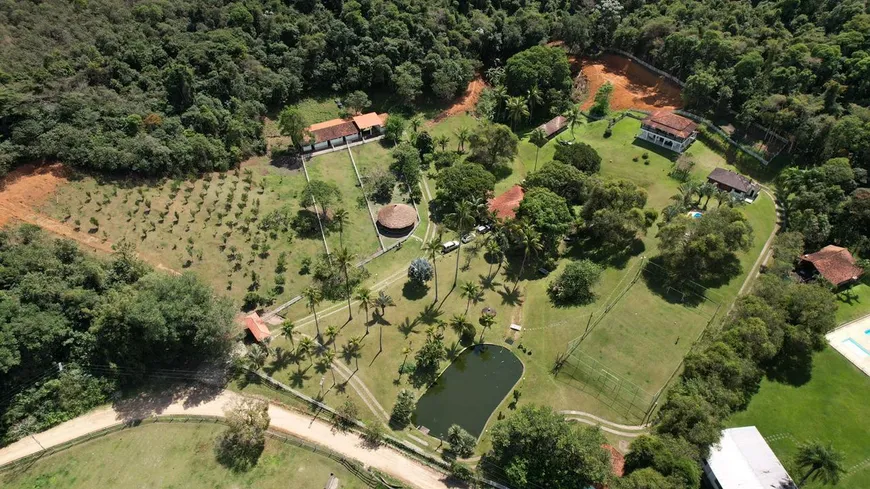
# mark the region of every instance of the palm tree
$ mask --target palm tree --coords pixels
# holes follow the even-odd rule
[[[506,102],[506,107],[511,123],[511,129],[515,128],[516,124],[525,118],[528,118],[530,113],[528,107],[527,102],[523,97],[517,96],[508,98]]]
[[[450,140],[448,136],[444,135],[440,136],[435,137],[433,142],[438,146],[440,146],[441,150],[442,151],[446,151],[446,148],[449,143]]]
[[[699,198],[699,204],[701,197],[707,197],[702,208],[706,209],[710,199],[718,190],[716,186],[709,182],[705,182],[698,187],[697,191]]]
[[[503,256],[502,248],[494,234],[486,241],[486,253],[493,259],[500,263]],[[489,280],[492,280],[493,276],[492,271],[492,263],[490,263]]]
[[[721,207],[722,203],[730,200],[730,194],[727,192],[720,190],[713,194],[713,198],[717,200],[717,208]]]
[[[347,250],[346,248],[341,248],[335,255],[336,261],[340,268],[342,269],[345,281],[345,289],[347,298],[348,312],[349,314],[348,321],[353,320],[351,303],[352,295],[349,280],[348,267],[354,263],[355,255]]]
[[[333,386],[337,383],[333,366],[335,355],[332,351],[326,350],[320,360],[320,361],[324,368],[328,368],[332,373],[333,381]]]
[[[369,312],[369,306],[372,300],[372,295],[371,290],[363,286],[361,286],[356,289],[356,291],[354,295],[354,299],[360,302],[360,308],[365,310],[366,322],[366,327],[368,332]]]
[[[358,371],[358,360],[361,356],[362,343],[362,338],[354,337],[350,338],[343,348],[343,354],[345,357],[354,359],[356,364],[355,368],[355,372]]]
[[[530,142],[536,146],[536,155],[534,167],[534,171],[536,171],[538,159],[539,150],[548,142],[546,135],[541,128],[537,128],[533,130],[530,136]]]
[[[336,348],[335,343],[335,338],[339,335],[339,330],[335,326],[329,325],[325,332],[325,336],[329,342],[333,344],[334,349]]]
[[[421,117],[418,115],[416,115],[410,119],[409,123],[413,130],[415,134],[416,133],[423,122]]]
[[[302,291],[302,297],[306,299],[306,307],[312,312],[314,316],[317,334],[318,338],[320,335],[319,322],[316,309],[322,300],[322,293],[320,289],[314,286],[310,286]]]
[[[266,348],[259,344],[253,344],[247,355],[248,359],[253,367],[257,370],[261,369],[265,364],[265,362],[268,356],[268,352]]]
[[[347,210],[343,208],[339,208],[334,212],[333,217],[334,222],[338,223],[339,227],[340,237],[340,246],[343,246],[343,226],[348,222],[349,218],[349,214]]]
[[[454,282],[453,287],[457,286],[458,280],[458,272],[459,262],[462,244],[462,237],[470,224],[473,212],[471,203],[467,201],[462,201],[456,205],[456,211],[447,217],[455,224],[459,234],[459,245],[457,249],[457,257],[456,261]]]
[[[439,232],[439,235],[431,239],[427,242],[423,244],[422,249],[432,264],[434,277],[435,291],[435,297],[434,302],[438,302],[438,280],[436,258],[440,252],[441,248],[441,241],[442,237]]]
[[[816,441],[799,445],[795,461],[799,468],[806,471],[798,485],[802,487],[807,480],[820,481],[824,484],[836,485],[839,482],[841,474],[845,473],[843,466],[844,457],[842,453],[834,449],[830,444],[826,445]]]
[[[527,94],[530,116],[532,115],[535,107],[540,106],[543,102],[543,95],[540,89],[537,84],[528,90]]]
[[[399,370],[401,376],[401,373],[404,369],[404,367],[407,361],[408,356],[412,351],[411,345],[410,343],[404,347],[403,348],[401,352],[403,356],[403,361],[402,365]]]
[[[452,329],[461,337],[473,336],[474,327],[467,319],[466,314],[454,314],[450,320],[449,324]]]
[[[290,340],[292,346],[295,347],[295,343],[293,338],[293,334],[296,327],[292,320],[285,320],[282,324],[281,329],[282,333]]]
[[[463,127],[457,130],[455,134],[458,140],[458,144],[457,151],[464,152],[464,148],[465,144],[469,140],[471,133],[470,129],[466,128],[467,127]]]
[[[483,313],[479,319],[479,323],[482,327],[481,335],[479,343],[483,343],[484,338],[484,334],[486,330],[494,325],[495,321],[495,317],[489,314]]]
[[[461,292],[460,296],[467,299],[466,315],[470,307],[472,300],[476,305],[481,299],[481,287],[476,283],[468,281],[463,283],[460,288]]]
[[[314,341],[308,336],[304,336],[301,340],[297,348],[298,353],[307,355],[311,363],[313,364],[313,359],[312,355],[315,347]]]
[[[563,115],[570,126],[571,133],[572,135],[572,139],[575,139],[574,131],[575,127],[578,123],[582,121],[583,115],[579,106],[572,105],[570,109]]]
[[[520,221],[517,226],[516,229],[517,236],[524,249],[524,254],[520,269],[515,282],[514,290],[517,290],[519,281],[524,269],[528,257],[530,253],[536,253],[542,250],[541,235],[532,225],[525,221]]]
[[[384,316],[386,307],[395,306],[395,303],[390,295],[386,294],[382,289],[378,294],[374,301],[374,305],[381,310],[380,316],[383,317]]]
[[[496,85],[492,90],[495,97],[498,101],[498,106],[497,113],[501,113],[505,108],[506,102],[509,97],[506,87],[503,85]]]

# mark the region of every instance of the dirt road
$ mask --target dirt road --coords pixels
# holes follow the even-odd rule
[[[390,447],[368,448],[360,437],[352,432],[344,433],[335,431],[331,424],[315,419],[310,415],[305,415],[270,404],[269,412],[271,419],[270,427],[327,447],[345,456],[377,469],[415,487],[422,489],[443,489],[454,487],[445,481],[445,475],[412,459]],[[122,423],[128,416],[112,407],[106,407],[76,418],[44,432],[21,440],[0,450],[0,465],[7,463],[84,435]],[[149,412],[138,412],[137,416],[142,417],[150,415],[176,415],[223,416],[225,407],[240,395],[224,390],[211,400],[194,404],[186,400],[178,400],[168,405]]]
[[[464,94],[451,106],[437,115],[426,124],[429,126],[436,124],[451,116],[458,115],[473,110],[482,92],[486,85],[481,75],[477,75],[468,85]]]

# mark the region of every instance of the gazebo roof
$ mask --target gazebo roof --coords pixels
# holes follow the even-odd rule
[[[812,264],[819,273],[832,284],[837,285],[856,279],[863,274],[863,269],[857,266],[855,259],[849,251],[845,248],[833,245],[828,245],[817,252],[804,255],[802,259]]]
[[[385,228],[398,230],[407,228],[415,224],[417,217],[417,213],[414,208],[406,204],[390,204],[381,208],[378,213],[377,222]]]

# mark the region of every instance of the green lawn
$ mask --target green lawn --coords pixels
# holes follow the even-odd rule
[[[870,460],[870,404],[867,397],[870,392],[870,379],[834,350],[829,348],[814,356],[811,380],[802,385],[796,386],[764,380],[759,391],[752,399],[747,410],[733,415],[728,421],[729,427],[755,425],[766,438],[772,437],[769,443],[794,479],[801,476],[794,464],[793,460],[798,443],[814,440],[829,442],[845,454],[845,468],[850,469],[856,465]],[[870,486],[870,464],[865,464],[862,468],[849,472],[835,488],[841,489],[864,489]],[[807,489],[825,487],[818,484],[806,484]]]
[[[857,284],[844,291],[837,294],[838,303],[837,318],[837,323],[840,324],[854,320],[864,316],[870,314],[870,286],[863,284]]]
[[[310,488],[323,487],[331,474],[338,476],[341,488],[360,489],[368,487],[336,461],[310,451],[269,439],[257,466],[247,472],[239,473],[227,469],[216,462],[213,448],[216,436],[224,429],[222,425],[185,423],[171,424],[151,424],[114,433],[51,455],[21,469],[0,473],[1,486],[8,489],[63,488],[67,489],[116,488],[275,488],[299,487]]]

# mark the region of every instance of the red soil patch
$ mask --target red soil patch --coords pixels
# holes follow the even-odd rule
[[[492,199],[489,200],[488,207],[490,211],[495,213],[499,219],[516,218],[516,211],[524,197],[524,189],[519,185],[515,185],[508,190]]]
[[[610,452],[611,456],[612,473],[617,476],[622,477],[624,473],[624,467],[625,461],[624,457],[617,449],[610,445],[604,443],[603,447]]]
[[[449,117],[467,112],[473,110],[482,92],[486,85],[481,75],[478,74],[469,84],[464,94],[451,106],[434,117],[428,124],[435,124]]]
[[[592,106],[595,94],[600,86],[609,81],[615,86],[611,99],[611,108],[615,110],[632,109],[653,110],[657,108],[673,109],[682,107],[681,90],[679,86],[625,57],[608,53],[596,59],[584,59],[581,72],[587,81],[587,98],[581,107],[585,110]]]

